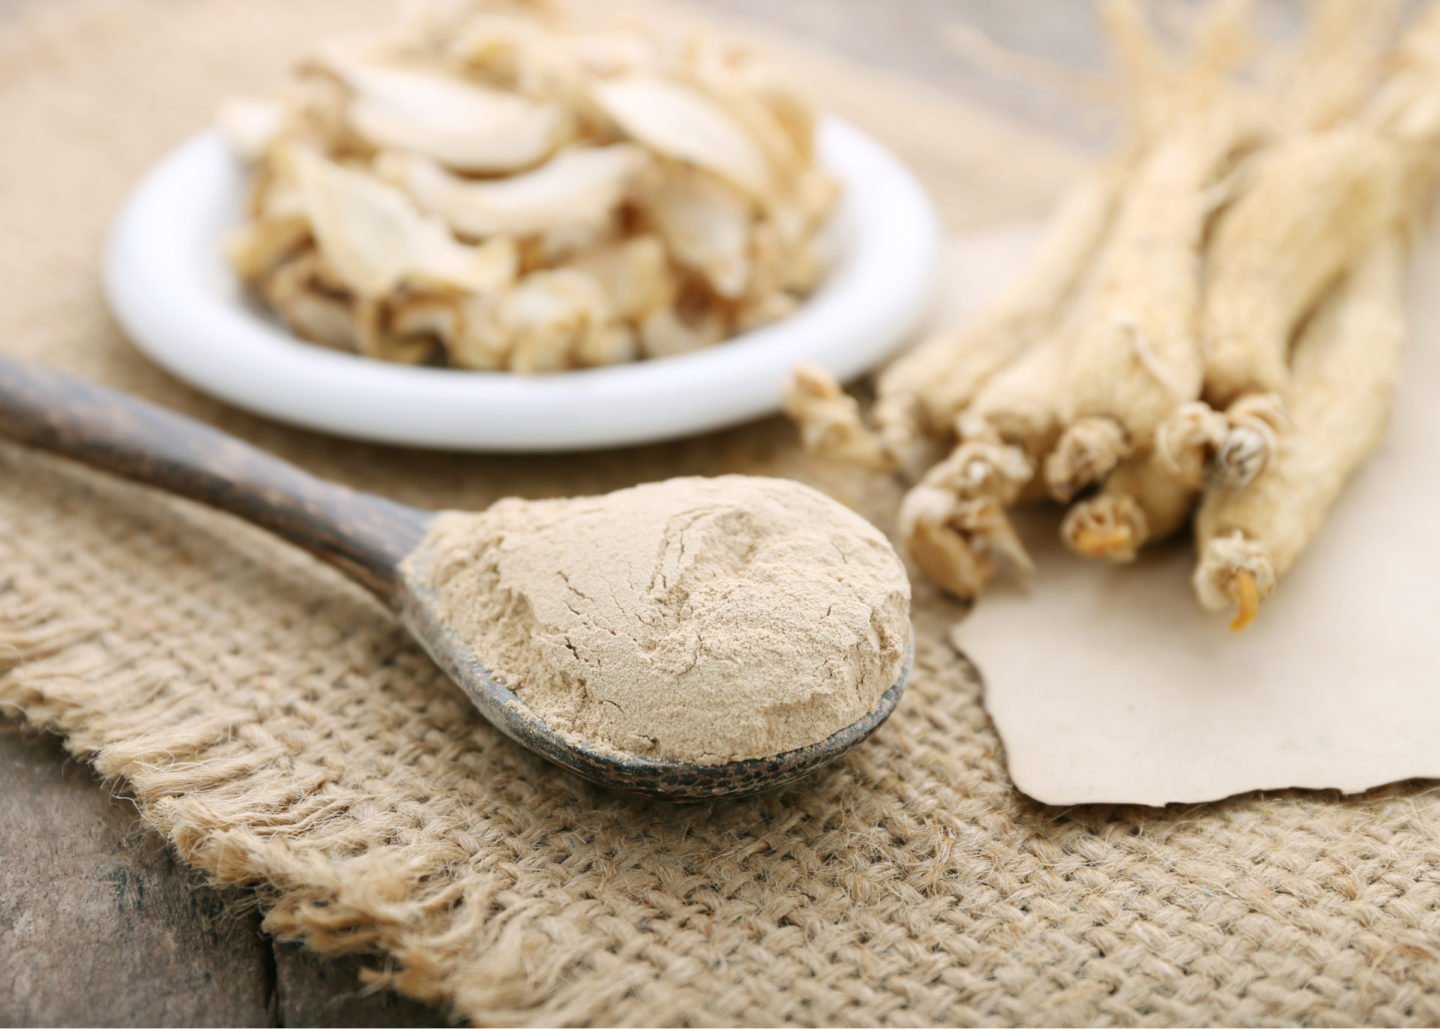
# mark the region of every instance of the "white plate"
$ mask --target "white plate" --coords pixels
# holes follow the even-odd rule
[[[214,132],[197,136],[164,159],[136,190],[115,225],[107,253],[105,284],[109,303],[125,331],[154,360],[194,386],[257,413],[312,429],[381,442],[460,450],[525,451],[574,450],[666,439],[723,427],[778,411],[781,385],[796,362],[810,361],[847,380],[876,365],[917,328],[929,305],[938,261],[940,229],[933,209],[914,176],[876,142],[844,122],[827,118],[820,133],[821,161],[843,179],[846,189],[833,223],[835,258],[826,284],[786,320],[691,354],[608,368],[535,376],[392,365],[300,342],[249,299],[221,257],[221,239],[242,219],[245,171]]]

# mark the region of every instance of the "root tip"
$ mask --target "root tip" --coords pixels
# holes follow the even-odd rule
[[[1116,528],[1106,531],[1087,527],[1076,530],[1070,538],[1071,547],[1082,556],[1104,558],[1116,558],[1131,554],[1134,548],[1134,541],[1130,532],[1123,528]]]
[[[1236,572],[1232,585],[1232,592],[1236,605],[1236,613],[1230,624],[1230,629],[1235,632],[1245,631],[1255,620],[1259,611],[1260,598],[1258,586],[1254,574],[1244,569]]]

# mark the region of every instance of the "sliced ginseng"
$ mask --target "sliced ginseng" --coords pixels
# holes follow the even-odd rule
[[[752,277],[751,245],[755,211],[749,199],[714,174],[672,163],[661,172],[655,185],[647,194],[644,211],[678,263],[700,274],[720,298],[737,299],[745,294]]]
[[[542,371],[668,355],[704,346],[788,316],[819,286],[828,271],[825,226],[841,184],[818,163],[814,111],[755,56],[713,39],[664,40],[633,25],[593,31],[540,0],[416,4],[398,25],[377,33],[352,33],[319,46],[273,100],[227,103],[217,118],[231,149],[248,165],[246,221],[227,246],[238,274],[304,336],[388,359],[432,360],[466,368]]]
[[[638,322],[671,301],[676,288],[674,274],[669,265],[663,243],[655,235],[636,235],[620,241],[606,243],[578,254],[567,261],[566,266],[582,271],[593,277],[605,292],[616,318],[629,322]]]
[[[569,139],[574,131],[573,115],[564,107],[489,88],[426,68],[412,68],[335,55],[322,64],[353,91],[347,117],[357,132],[376,147],[416,152],[459,171],[493,174],[522,170],[543,161]]]
[[[753,199],[764,201],[773,191],[774,174],[762,146],[716,100],[685,84],[651,74],[639,74],[595,83],[593,90],[594,99],[627,136],[663,155],[715,174]]]
[[[413,153],[384,153],[376,160],[377,173],[406,192],[419,208],[441,218],[460,235],[477,238],[499,235],[528,236],[594,230],[606,225],[651,161],[646,151],[629,143],[599,147],[577,147],[561,151],[537,169],[503,179],[475,180],[456,176],[435,161]]]
[[[370,176],[298,148],[293,155],[307,214],[321,252],[349,289],[362,296],[381,297],[406,284],[485,292],[510,285],[516,273],[516,251],[512,240],[497,236],[479,247],[459,243],[440,219],[420,213],[403,193]]]

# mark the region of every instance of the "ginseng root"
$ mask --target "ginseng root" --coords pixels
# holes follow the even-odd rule
[[[1018,497],[1019,487],[1013,484],[1027,478],[1028,464],[994,474],[997,460],[1019,452],[998,448],[982,462],[976,460],[976,448],[985,444],[961,444],[949,458],[932,468],[923,481],[906,492],[899,513],[900,531],[909,554],[927,578],[958,599],[974,599],[997,573],[1004,570],[1024,576],[1034,568],[1005,512]]]
[[[1205,297],[1202,321],[1206,399],[1218,409],[1228,408],[1246,395],[1282,391],[1288,378],[1289,350],[1298,325],[1354,259],[1394,224],[1399,214],[1395,150],[1373,132],[1350,126],[1324,133],[1298,136],[1269,148],[1253,161],[1243,192],[1220,216],[1207,251]]]
[[[823,458],[880,472],[891,471],[893,464],[881,441],[863,422],[857,401],[845,393],[829,372],[812,365],[797,365],[784,389],[784,411],[800,428],[802,443],[807,451]]]
[[[1065,421],[1070,424],[1044,466],[1051,495],[1066,503],[1087,485],[1102,480],[1126,455],[1150,445],[1156,430],[1176,407],[1200,396],[1203,368],[1197,330],[1200,307],[1199,261],[1203,232],[1213,203],[1203,194],[1220,174],[1243,134],[1240,121],[1227,110],[1211,112],[1163,143],[1141,164],[1118,220],[1114,236],[1099,260],[1094,284],[1068,356],[1070,385]]]
[[[1212,7],[1177,78],[1155,70],[1154,48],[1132,2],[1112,2],[1106,6],[1112,33],[1131,66],[1142,128],[1149,137],[1129,183],[1110,238],[1100,256],[1073,344],[1068,350],[1070,393],[1064,419],[1069,427],[1044,465],[1050,495],[1065,503],[1090,484],[1100,481],[1128,456],[1151,445],[1156,429],[1177,406],[1200,396],[1203,368],[1198,338],[1200,303],[1200,252],[1207,223],[1216,206],[1215,187],[1225,181],[1235,154],[1252,140],[1256,130],[1226,77],[1244,48],[1247,2],[1237,0]]]
[[[1214,454],[1213,473],[1216,481],[1229,489],[1240,489],[1247,485],[1264,469],[1277,445],[1277,434],[1286,425],[1288,418],[1282,397],[1276,393],[1264,393],[1245,396],[1232,405],[1225,413],[1227,428],[1224,439]]]
[[[1223,446],[1230,431],[1229,423],[1224,415],[1215,411],[1202,401],[1193,401],[1177,407],[1156,432],[1154,453],[1174,479],[1197,492],[1203,484],[1208,470],[1215,456]]]
[[[1166,459],[1153,450],[1131,456],[1109,476],[1099,493],[1075,504],[1067,513],[1061,527],[1062,539],[1071,550],[1083,556],[1119,562],[1134,561],[1142,547],[1169,537],[1179,530],[1190,516],[1198,490],[1175,475]]]
[[[1199,557],[1193,583],[1199,602],[1209,610],[1237,609],[1232,628],[1243,629],[1314,538],[1349,478],[1379,444],[1387,422],[1405,328],[1403,309],[1404,246],[1397,232],[1378,243],[1319,309],[1296,344],[1286,399],[1290,422],[1276,432],[1276,445],[1267,465],[1246,488],[1235,490],[1218,483],[1207,488],[1195,521]]]
[[[928,577],[961,599],[972,599],[996,573],[1004,571],[1027,576],[1034,566],[1008,519],[1007,510],[1020,500],[1034,477],[1036,463],[1058,435],[1064,387],[1062,351],[1068,336],[1055,332],[994,378],[981,390],[972,406],[957,418],[956,433],[961,442],[907,493],[900,512],[901,533],[910,553]]]
[[[931,462],[930,439],[946,440],[953,420],[995,375],[1012,363],[1055,325],[1109,226],[1123,177],[1120,166],[1103,166],[1068,192],[1048,221],[1043,237],[1024,271],[974,323],[938,334],[892,364],[879,376],[873,417],[880,437],[898,465],[916,479]]]
[[[1277,433],[1287,422],[1283,400],[1277,393],[1247,395],[1222,414],[1201,400],[1179,406],[1156,432],[1155,451],[1175,478],[1196,490],[1208,479],[1213,479],[1232,489],[1243,487],[1263,469],[1275,447]]]

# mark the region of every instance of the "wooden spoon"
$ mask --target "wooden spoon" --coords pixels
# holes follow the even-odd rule
[[[237,516],[267,530],[337,567],[395,611],[412,635],[493,725],[524,747],[594,783],[658,798],[688,800],[754,793],[790,782],[837,758],[864,739],[889,716],[904,689],[911,659],[872,711],[818,744],[769,757],[713,765],[651,759],[592,746],[560,733],[536,716],[516,693],[495,680],[468,644],[441,621],[432,589],[404,569],[405,559],[420,547],[435,514],[319,479],[210,427],[138,400],[35,365],[0,358],[0,435],[190,499]]]

